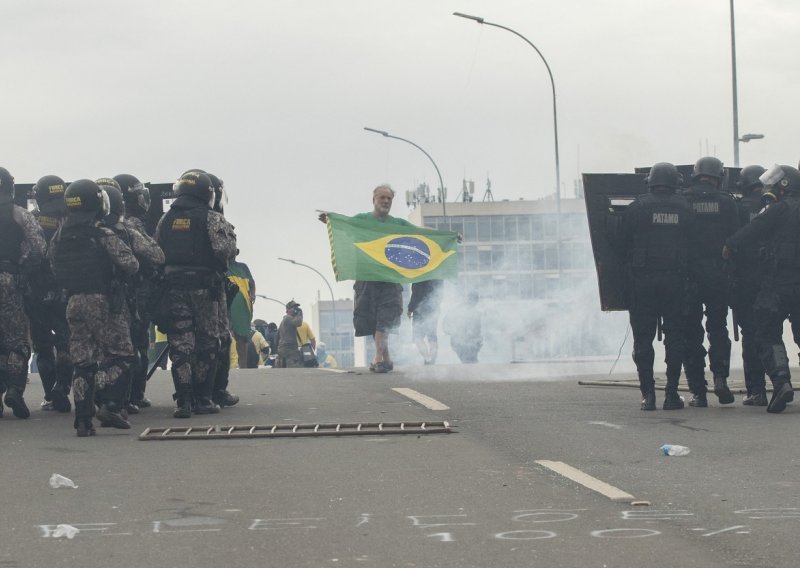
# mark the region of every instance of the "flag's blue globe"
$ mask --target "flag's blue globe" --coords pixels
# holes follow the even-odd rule
[[[393,264],[408,269],[416,269],[425,267],[430,261],[431,256],[430,249],[426,243],[418,238],[409,236],[395,238],[386,243],[384,252],[387,260]]]

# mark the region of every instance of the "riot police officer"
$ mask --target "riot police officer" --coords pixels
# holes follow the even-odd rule
[[[229,313],[229,298],[233,298],[238,290],[235,284],[226,277],[218,302],[219,309],[218,320],[218,327],[220,343],[214,380],[212,401],[221,407],[232,406],[239,402],[239,396],[228,391],[230,363],[230,352],[232,340]],[[213,210],[224,216],[224,209],[227,202],[227,195],[224,188],[224,181],[212,173],[208,174],[211,181],[215,196]],[[235,236],[234,226],[224,219],[228,226],[227,230]]]
[[[641,409],[648,411],[656,409],[653,341],[656,335],[659,320],[663,320],[663,326],[667,383],[663,405],[664,410],[682,409],[685,404],[677,392],[685,348],[685,313],[688,237],[693,219],[693,213],[687,201],[676,193],[680,179],[677,168],[673,164],[661,162],[651,167],[647,180],[650,192],[642,195],[625,209],[619,233],[619,245],[621,256],[625,261],[629,279],[629,313],[634,342],[633,356],[637,369],[642,396]]]
[[[122,410],[129,387],[129,371],[135,357],[130,337],[130,316],[117,275],[130,276],[137,272],[139,264],[130,248],[109,229],[98,225],[109,209],[107,194],[92,180],[82,179],[69,184],[65,193],[67,218],[54,237],[49,252],[58,285],[65,290],[68,298],[66,312],[70,333],[70,354],[74,368],[73,397],[75,412],[74,427],[79,438],[95,434],[92,418],[95,414],[95,400],[101,405],[96,414],[101,423],[123,429],[131,428]]]
[[[174,414],[175,418],[189,418],[192,412],[203,414],[218,412],[220,408],[211,400],[214,383],[214,373],[219,345],[218,306],[224,271],[236,252],[236,239],[222,215],[212,210],[215,197],[210,178],[204,173],[189,171],[181,176],[175,185],[176,199],[157,225],[156,240],[166,255],[164,274],[165,285],[157,319],[158,327],[167,333],[177,407]]]
[[[151,237],[135,228],[140,224],[135,224],[126,217],[126,204],[117,182],[109,178],[101,178],[96,181],[106,192],[109,198],[109,213],[103,220],[103,225],[108,227],[130,247],[139,262],[139,270],[136,275],[125,281],[125,294],[131,317],[131,338],[135,351],[135,363],[131,369],[131,391],[126,407],[129,413],[138,413],[140,408],[149,406],[149,401],[144,397],[147,376],[149,337],[148,333],[149,323],[142,300],[141,288],[147,286],[156,273],[164,264],[164,253]]]
[[[145,397],[145,390],[149,363],[148,354],[150,335],[149,335],[152,316],[148,310],[153,292],[153,284],[150,278],[152,266],[145,264],[143,273],[136,279],[135,298],[137,313],[132,321],[132,339],[137,355],[137,365],[132,369],[131,386],[131,405],[136,406],[130,410],[149,407],[152,403]],[[111,179],[118,186],[123,198],[124,212],[123,224],[144,236],[153,236],[147,229],[147,216],[151,203],[149,189],[136,177],[130,174],[118,174]]]
[[[747,395],[742,404],[748,406],[766,406],[765,372],[759,356],[755,339],[756,325],[754,314],[754,305],[760,286],[763,269],[762,251],[765,244],[761,241],[743,242],[731,262],[733,280],[731,292],[731,305],[734,315],[734,323],[740,325],[744,376]],[[744,226],[757,216],[762,207],[761,201],[763,185],[758,178],[767,170],[759,165],[752,165],[741,169],[736,186],[742,196],[737,202],[739,212],[740,226]]]
[[[787,354],[783,339],[783,324],[790,314],[800,313],[800,171],[788,165],[777,165],[760,177],[764,184],[779,200],[756,217],[727,240],[722,252],[723,257],[737,256],[745,244],[765,240],[769,253],[769,261],[754,307],[756,326],[756,341],[763,366],[770,378],[773,386],[773,392],[766,411],[779,414],[794,397]]]
[[[51,266],[45,262],[30,274],[25,306],[30,322],[31,338],[37,366],[44,391],[44,400],[41,404],[42,410],[55,410],[65,413],[71,410],[69,395],[72,379],[72,367],[69,357],[69,336],[66,318],[66,300],[57,288]],[[37,206],[33,214],[43,231],[48,244],[63,222],[66,212],[64,197],[66,183],[59,176],[47,175],[40,178],[32,188]]]
[[[15,183],[13,177],[6,168],[0,168],[0,393],[5,393],[4,401],[18,418],[28,418],[30,413],[23,396],[27,381],[28,364],[31,352],[29,337],[29,323],[23,308],[24,277],[34,268],[42,263],[46,250],[46,245],[42,229],[31,214],[26,210],[14,204]],[[0,404],[0,416],[2,416],[2,404]]]
[[[737,207],[734,198],[729,194],[720,191],[724,177],[723,163],[715,157],[702,157],[694,165],[691,185],[682,193],[694,210],[695,219],[689,238],[689,289],[684,367],[689,387],[693,395],[689,405],[697,407],[707,407],[707,386],[705,378],[705,355],[708,354],[714,382],[714,392],[721,404],[734,403],[734,397],[726,383],[729,375],[731,345],[727,325],[728,303],[728,277],[727,268],[719,253],[726,239],[738,229],[739,224]],[[703,320],[704,312],[706,319],[705,327],[709,342],[709,351],[705,351]]]

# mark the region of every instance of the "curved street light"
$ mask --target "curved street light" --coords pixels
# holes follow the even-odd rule
[[[543,62],[550,78],[552,93],[554,133],[555,166],[556,174],[556,190],[555,194],[557,206],[557,211],[560,216],[560,189],[561,185],[560,178],[559,146],[558,141],[558,129],[557,116],[556,93],[553,75],[550,67],[547,61],[541,52],[533,43],[520,33],[512,29],[502,25],[485,21],[482,17],[470,15],[454,11],[453,15],[475,21],[480,24],[499,28],[507,31],[519,37],[535,50]]]
[[[474,21],[480,24],[499,28],[507,31],[519,37],[535,50],[543,62],[550,78],[552,94],[553,117],[554,129],[554,145],[556,184],[555,198],[556,202],[556,229],[557,251],[557,261],[560,287],[562,269],[561,266],[561,213],[560,190],[561,185],[560,176],[560,170],[557,115],[556,93],[553,75],[550,66],[540,50],[529,40],[525,36],[514,30],[505,26],[487,21],[482,17],[470,15],[454,11],[453,15]]]
[[[434,166],[440,182],[440,193],[442,205],[442,213],[444,218],[446,218],[446,208],[445,204],[446,200],[445,190],[443,184],[442,178],[438,167],[432,157],[421,147],[415,143],[409,140],[389,134],[388,132],[368,127],[364,127],[364,130],[375,133],[380,134],[385,137],[403,141],[415,147],[425,154]]]
[[[285,308],[285,302],[281,302],[281,301],[271,297],[261,294],[256,294],[255,296],[259,298],[261,298],[272,301],[279,304]]]
[[[284,258],[279,257],[278,260],[291,263],[292,264],[302,266],[311,270],[320,276],[326,284],[329,290],[331,296],[332,306],[333,327],[333,331],[334,335],[337,331],[335,297],[331,286],[328,281],[323,274],[316,269],[311,266],[296,261],[292,259]]]

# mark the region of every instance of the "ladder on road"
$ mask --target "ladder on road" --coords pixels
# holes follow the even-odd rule
[[[370,423],[335,423],[258,425],[222,426],[218,425],[157,428],[147,428],[138,438],[143,441],[160,440],[191,440],[292,437],[323,437],[328,436],[430,434],[449,433],[453,432],[448,421],[433,421],[431,422],[392,422]]]

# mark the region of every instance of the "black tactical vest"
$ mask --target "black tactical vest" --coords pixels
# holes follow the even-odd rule
[[[788,196],[784,198],[788,210],[781,218],[780,223],[773,238],[772,252],[774,256],[775,268],[777,272],[800,272],[800,196]]]
[[[756,272],[760,269],[762,262],[761,250],[766,244],[761,241],[753,241],[745,243],[739,247],[735,259],[735,271],[737,275],[746,276],[757,276],[752,272]],[[756,217],[762,209],[761,200],[761,194],[757,191],[744,196],[738,200],[737,204],[740,226],[745,226]]]
[[[0,271],[5,272],[16,272],[18,268],[21,255],[21,245],[24,238],[24,234],[22,229],[14,220],[13,216],[15,205],[12,203],[0,206]]]
[[[169,267],[204,268],[211,270],[219,270],[220,264],[214,256],[208,233],[208,207],[193,199],[184,199],[178,198],[164,216],[161,222],[157,239],[165,255],[165,266]]]
[[[61,229],[56,238],[55,252],[53,265],[58,286],[66,290],[70,295],[81,293],[108,293],[114,277],[113,270],[113,264],[108,254],[99,241],[102,231],[97,227],[83,224]]]
[[[729,195],[719,192],[712,186],[703,182],[697,182],[683,195],[689,202],[695,214],[695,220],[694,227],[689,239],[689,250],[691,259],[712,259],[717,260],[721,258],[721,251],[730,232],[730,219],[735,212],[730,209],[735,205]]]
[[[636,213],[633,230],[633,245],[631,250],[630,267],[637,271],[684,271],[687,263],[687,227],[689,212],[686,200],[677,195],[649,193],[639,198],[640,207]]]

